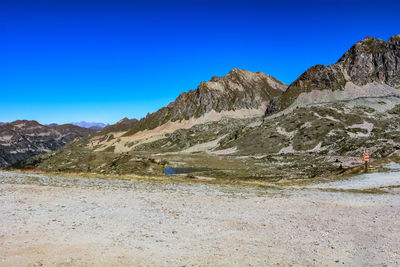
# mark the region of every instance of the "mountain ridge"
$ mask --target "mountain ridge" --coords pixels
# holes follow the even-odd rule
[[[149,114],[143,118],[129,131],[124,136],[132,135],[139,131],[153,129],[169,121],[187,120],[192,117],[198,118],[213,110],[216,112],[229,111],[233,111],[239,109],[258,109],[270,99],[280,94],[286,89],[287,85],[273,77],[262,72],[252,72],[245,70],[234,68],[227,75],[219,77],[214,75],[209,82],[202,81],[196,89],[181,93],[173,102],[153,113]]]
[[[235,119],[267,116],[272,113],[284,110],[291,105],[295,107],[315,103],[328,103],[365,97],[400,96],[400,91],[390,86],[397,86],[398,77],[399,55],[398,43],[399,35],[391,37],[389,41],[368,37],[356,43],[333,64],[327,66],[321,65],[312,66],[301,75],[289,86],[262,72],[252,72],[235,68],[223,77],[214,76],[207,82],[201,82],[196,89],[181,93],[173,102],[140,120],[135,120],[131,123],[123,124],[124,119],[114,125],[107,127],[90,140],[90,148],[96,150],[113,149],[117,152],[125,152],[134,149],[146,149],[146,143],[155,142],[176,131],[188,129],[200,124],[216,122],[226,117]],[[359,64],[363,68],[357,68]]]
[[[55,150],[61,147],[78,136],[86,136],[95,132],[94,130],[80,127],[71,124],[67,124],[54,126],[50,126],[43,125],[34,120],[17,120],[12,122],[0,125],[0,167],[7,167],[21,161],[33,156]]]
[[[396,89],[400,89],[400,35],[394,35],[387,41],[381,39],[368,36],[354,44],[349,50],[344,53],[336,63],[327,66],[323,65],[314,65],[308,69],[289,85],[287,90],[281,96],[270,101],[266,110],[267,115],[277,111],[281,111],[292,105],[299,96],[303,93],[310,93],[315,90],[321,91],[324,90],[336,91],[337,90],[342,91],[346,89],[346,85],[350,82],[361,88],[366,85],[373,83],[384,84]]]

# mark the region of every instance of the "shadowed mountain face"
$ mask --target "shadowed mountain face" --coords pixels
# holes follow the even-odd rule
[[[78,136],[86,136],[96,131],[69,124],[54,126],[50,127],[42,125],[35,121],[18,120],[13,122],[0,125],[0,167],[4,168],[33,156],[55,150],[61,147]]]
[[[309,69],[290,85],[284,94],[270,102],[267,109],[266,114],[283,110],[294,103],[298,106],[305,104],[323,102],[333,102],[337,100],[344,100],[353,99],[359,97],[371,97],[396,94],[396,89],[400,89],[400,34],[392,37],[387,41],[376,38],[368,37],[358,42],[354,45],[341,57],[337,63],[328,66],[316,65]],[[331,91],[326,93],[316,92],[324,90]]]

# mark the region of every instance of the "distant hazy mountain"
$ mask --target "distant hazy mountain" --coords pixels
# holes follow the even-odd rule
[[[101,129],[109,125],[107,124],[106,124],[98,122],[90,122],[83,121],[79,122],[73,122],[70,124],[78,126],[85,128],[88,128]]]
[[[48,126],[42,125],[35,121],[22,120],[18,120],[13,122],[0,125],[0,167],[6,167],[33,156],[58,149],[78,136],[86,136],[96,131],[69,124]]]

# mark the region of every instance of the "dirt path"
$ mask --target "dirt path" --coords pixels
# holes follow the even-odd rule
[[[371,194],[329,193],[316,190],[300,191],[296,190],[274,191],[224,186],[181,184],[161,184],[133,181],[90,179],[79,179],[47,178],[22,174],[0,173],[0,266],[32,264],[114,265],[240,265],[290,264],[311,265],[400,265],[400,194],[375,195]]]

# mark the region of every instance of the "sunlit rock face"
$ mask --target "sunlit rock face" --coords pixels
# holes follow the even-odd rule
[[[267,102],[273,98],[281,95],[286,90],[287,85],[272,77],[262,72],[251,72],[246,70],[232,69],[228,74],[222,77],[213,77],[209,82],[203,82],[194,90],[182,93],[176,100],[154,113],[148,115],[137,123],[126,135],[131,135],[139,131],[149,129],[153,129],[170,121],[188,120],[192,118],[199,118],[212,111],[217,112],[243,110],[259,110],[257,115],[262,116]]]
[[[380,96],[382,85],[395,89],[400,89],[400,35],[395,35],[387,41],[376,38],[368,37],[358,42],[354,45],[334,64],[328,66],[316,65],[310,68],[291,84],[285,92],[279,97],[270,102],[267,108],[267,115],[282,110],[292,105],[301,94],[310,93],[314,91],[327,90],[331,92],[338,90],[344,90],[349,87],[357,86],[360,92],[354,92],[343,99],[342,94],[337,94],[339,98],[331,97],[329,101],[354,99],[358,97],[370,97],[387,96],[387,90]],[[374,86],[377,90],[370,90],[367,95],[363,90]],[[315,98],[314,103],[323,102],[323,101]],[[302,105],[301,101],[297,101],[296,106]]]

